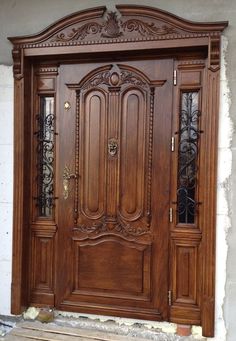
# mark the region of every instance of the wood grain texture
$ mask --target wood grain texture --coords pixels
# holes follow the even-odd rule
[[[13,69],[15,78],[14,207],[12,305],[12,312],[18,315],[30,302],[31,290],[36,284],[48,283],[44,293],[38,291],[33,301],[39,305],[55,296],[55,306],[68,310],[163,320],[169,319],[176,323],[199,324],[203,325],[203,335],[214,336],[215,226],[217,131],[219,87],[220,49],[220,36],[228,22],[208,23],[193,23],[160,10],[143,6],[119,5],[121,18],[101,7],[76,13],[61,20],[34,36],[9,38],[13,45]],[[198,163],[199,171],[197,182],[198,215],[193,225],[176,224],[176,214],[169,230],[168,211],[175,206],[177,182],[177,155],[170,152],[171,135],[178,143],[178,138],[174,133],[178,130],[179,100],[181,91],[198,91],[202,113]],[[34,198],[38,189],[35,182],[36,164],[34,135],[35,129],[35,118],[39,109],[39,98],[43,95],[55,96],[56,115],[55,160],[55,188],[56,206],[50,219],[38,218]],[[87,272],[86,267],[95,267],[97,274],[101,273],[99,288],[94,296],[84,290],[76,294],[82,279],[83,286],[95,286],[96,280]],[[63,186],[61,181],[65,164],[76,175],[70,182],[69,195],[67,201],[62,198]],[[114,294],[119,278],[119,272],[122,277],[128,276],[132,285],[131,294],[123,291],[128,290],[127,283],[123,283],[122,296]],[[107,147],[112,138],[119,145],[115,156],[107,155]],[[110,281],[106,282],[105,276],[113,267],[104,261],[116,258],[117,254],[116,271],[110,275]],[[177,86],[173,88],[172,75],[174,58],[177,71]],[[172,306],[168,309],[167,290],[172,290]],[[99,266],[95,261],[102,252],[101,244],[105,249]],[[98,292],[103,285],[108,293],[103,297]],[[81,266],[77,249],[84,249]],[[71,108],[67,111],[63,110],[65,101],[69,101]],[[125,256],[126,265],[122,269],[120,260]],[[80,278],[80,270],[87,275]]]

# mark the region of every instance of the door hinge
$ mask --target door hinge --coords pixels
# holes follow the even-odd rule
[[[168,305],[171,306],[172,304],[172,292],[170,289],[168,292]]]
[[[172,224],[173,220],[173,208],[170,208],[169,211],[169,222],[171,222]]]
[[[174,70],[173,77],[173,84],[176,85],[177,85],[177,70]]]
[[[175,149],[175,138],[176,137],[172,136],[171,141],[171,151],[173,152]]]

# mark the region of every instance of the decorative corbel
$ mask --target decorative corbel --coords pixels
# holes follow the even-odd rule
[[[220,68],[220,45],[221,39],[220,32],[218,35],[209,37],[209,69],[214,72],[218,71]]]
[[[22,79],[24,75],[23,72],[23,66],[24,56],[24,52],[22,48],[14,48],[12,52],[13,62],[13,71],[14,77],[17,81],[18,80]]]

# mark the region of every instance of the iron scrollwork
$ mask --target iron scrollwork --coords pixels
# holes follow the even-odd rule
[[[54,123],[55,119],[54,112],[54,97],[40,97],[40,113],[36,116],[38,128],[37,132],[35,133],[37,140],[37,192],[36,203],[38,207],[38,215],[46,217],[51,216],[54,204],[54,183],[53,185],[54,173],[53,169],[54,161]]]
[[[179,129],[178,164],[178,177],[177,200],[177,208],[178,222],[185,224],[193,224],[195,221],[195,217],[198,203],[196,200],[196,190],[198,167],[198,159],[199,139],[201,131],[199,129],[199,118],[201,114],[199,107],[199,92],[183,92],[181,96],[182,98]]]

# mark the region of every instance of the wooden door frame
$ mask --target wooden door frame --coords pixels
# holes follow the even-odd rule
[[[14,101],[14,200],[13,243],[12,294],[12,314],[20,314],[28,304],[28,269],[29,257],[27,252],[29,245],[29,203],[28,196],[30,184],[28,170],[31,163],[28,156],[30,140],[30,120],[32,100],[30,96],[32,79],[31,62],[39,57],[49,61],[54,58],[86,58],[90,55],[130,51],[140,54],[148,50],[171,55],[180,50],[184,51],[201,49],[205,51],[208,63],[206,74],[206,90],[209,95],[205,104],[205,113],[207,118],[205,147],[208,152],[204,167],[204,177],[209,180],[202,190],[205,201],[202,215],[201,238],[201,255],[202,275],[200,289],[201,303],[201,314],[200,321],[205,336],[214,336],[215,259],[215,232],[216,210],[217,144],[218,115],[219,105],[220,49],[221,32],[227,27],[228,22],[202,23],[191,22],[161,10],[154,8],[132,5],[118,5],[115,13],[107,12],[106,7],[99,7],[79,12],[63,18],[40,33],[30,36],[8,38],[13,43]],[[187,311],[180,309],[178,315],[172,314],[170,320],[177,323],[192,323],[185,317],[180,315]]]

